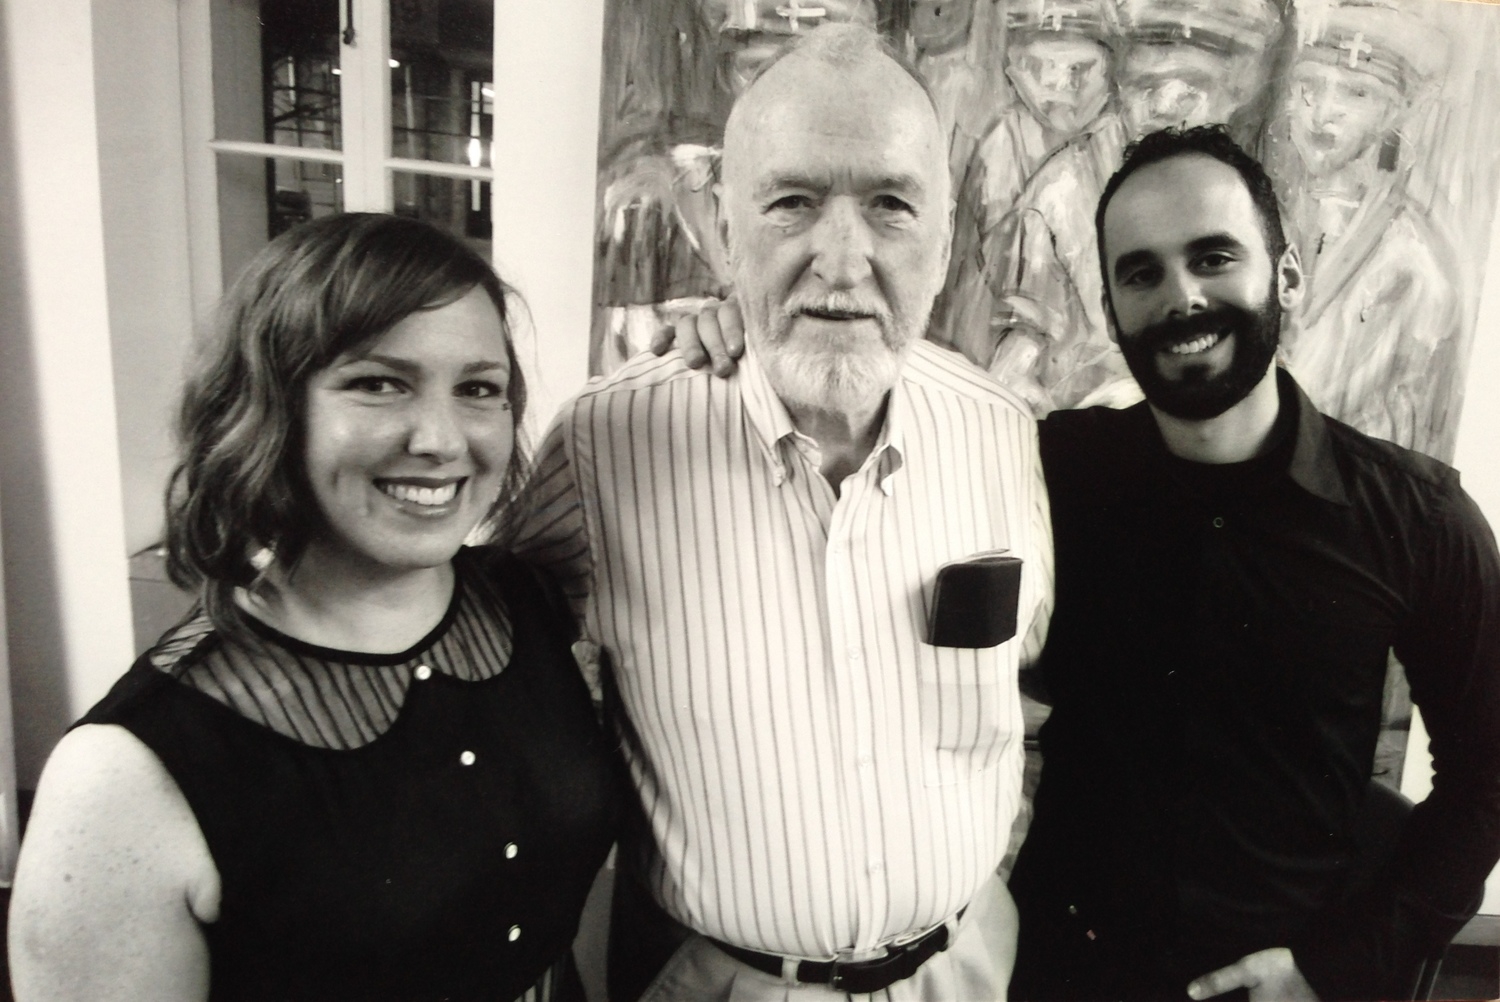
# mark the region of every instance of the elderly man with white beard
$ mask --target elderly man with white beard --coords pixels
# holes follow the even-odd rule
[[[1034,647],[1050,603],[1050,536],[1034,426],[1025,407],[961,359],[920,339],[947,265],[951,204],[944,138],[924,84],[866,28],[831,25],[811,32],[763,71],[737,102],[726,128],[718,223],[746,316],[748,359],[728,380],[691,369],[678,355],[639,357],[565,407],[542,450],[534,514],[522,546],[563,571],[588,636],[606,653],[605,696],[642,809],[638,829],[623,841],[611,956],[614,997],[637,997],[655,965],[671,957],[646,993],[657,999],[797,998],[1004,999],[1016,934],[1014,906],[996,873],[1021,796],[1022,724],[1016,677],[1023,646]],[[929,632],[940,569],[1002,550],[1022,562],[1018,585],[987,638],[956,638]],[[666,945],[640,942],[652,927],[667,928]]]

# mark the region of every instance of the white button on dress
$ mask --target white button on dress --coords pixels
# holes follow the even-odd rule
[[[472,751],[466,750],[459,755],[460,763],[465,766],[469,766],[474,764],[476,760],[476,755]]]
[[[432,675],[432,671],[430,667],[426,665],[420,665],[415,670],[415,679],[424,681],[429,679]]]

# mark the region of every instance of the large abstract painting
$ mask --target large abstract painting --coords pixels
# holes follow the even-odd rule
[[[1364,430],[1446,459],[1452,454],[1500,170],[1500,6],[1444,0],[608,0],[597,212],[593,371],[606,372],[647,343],[660,326],[726,289],[725,264],[714,228],[713,188],[722,126],[734,96],[786,37],[833,20],[874,25],[910,57],[931,87],[949,135],[956,204],[952,266],[929,335],[960,350],[1026,399],[1037,413],[1095,403],[1122,404],[1139,398],[1106,329],[1093,224],[1096,199],[1132,139],[1161,126],[1222,122],[1267,164],[1279,188],[1286,224],[1309,278],[1307,294],[1283,341],[1283,359],[1324,410]]]

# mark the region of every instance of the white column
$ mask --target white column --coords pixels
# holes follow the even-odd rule
[[[535,356],[539,368],[532,412],[544,426],[560,403],[580,388],[586,375],[592,294],[593,230],[604,4],[595,0],[559,0],[553,3],[502,2],[495,3],[494,162],[492,201],[494,262],[502,277],[518,288],[530,307],[536,333]],[[530,346],[522,344],[523,359],[531,360]]]
[[[4,57],[0,93],[0,133],[11,146],[0,155],[0,398],[0,517],[11,686],[17,706],[16,747],[20,784],[33,787],[43,760],[68,723],[102,695],[127,666],[133,650],[116,428],[101,213],[90,0],[24,0],[1,4]]]
[[[389,27],[386,0],[355,0],[353,45],[341,42],[340,63],[342,70],[340,81],[345,163],[343,178],[343,204],[346,211],[389,211],[393,208],[392,181],[383,163],[390,150],[391,97]],[[349,4],[341,4],[341,30],[348,29]]]
[[[193,327],[179,43],[178,0],[93,0],[96,89],[100,172],[127,549],[132,554],[162,539],[163,491],[176,456],[171,429]]]

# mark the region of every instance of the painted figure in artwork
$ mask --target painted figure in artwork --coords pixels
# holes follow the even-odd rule
[[[955,202],[950,265],[927,337],[963,353],[1025,399],[1037,415],[1090,404],[1130,405],[1140,394],[1109,335],[1096,259],[1093,206],[1129,141],[1162,126],[1220,123],[1266,163],[1287,209],[1288,232],[1303,251],[1310,284],[1302,314],[1289,321],[1282,354],[1322,408],[1365,431],[1443,458],[1452,455],[1500,171],[1500,117],[1492,113],[1500,85],[1500,7],[1429,0],[607,0],[590,371],[604,374],[727,289],[728,269],[712,218],[721,137],[730,103],[777,45],[823,23],[851,22],[874,27],[913,63],[928,88],[947,139]]]
[[[1066,3],[1062,0],[1010,0],[1005,6],[1005,74],[1017,98],[983,135],[958,177],[954,245],[945,292],[933,321],[933,339],[966,350],[974,361],[989,362],[978,349],[989,342],[989,321],[995,306],[985,265],[986,248],[1005,245],[997,232],[1027,181],[1047,156],[1081,133],[1099,127],[1110,96],[1114,8],[1111,0]]]
[[[602,156],[596,219],[595,322],[591,371],[609,372],[648,344],[660,328],[685,312],[696,312],[707,297],[724,293],[728,272],[720,241],[714,231],[713,184],[724,122],[733,99],[786,39],[823,23],[848,22],[875,25],[875,0],[647,0],[611,5],[610,44],[621,50],[612,62],[617,79],[606,79]],[[677,45],[661,45],[663,33],[676,33]]]
[[[1301,250],[1310,286],[1296,337],[1289,345],[1288,363],[1321,409],[1365,432],[1443,458],[1451,454],[1455,434],[1462,314],[1455,287],[1458,270],[1451,244],[1429,212],[1414,204],[1406,189],[1410,167],[1398,131],[1444,57],[1447,41],[1409,0],[1300,3],[1298,10],[1299,38],[1284,111],[1268,142],[1292,234]]]
[[[1050,156],[1027,182],[1009,218],[996,228],[984,249],[982,267],[997,303],[987,328],[978,330],[979,341],[957,345],[1028,401],[1038,414],[1093,402],[1126,403],[1140,398],[1118,351],[1109,338],[1103,308],[1093,213],[1105,182],[1121,162],[1127,141],[1164,126],[1227,123],[1242,140],[1256,135],[1263,114],[1269,57],[1281,32],[1280,10],[1269,0],[1124,0],[1118,3],[1119,39],[1114,79],[1119,112],[1102,114],[1092,125]]]
[[[993,125],[997,111],[1010,103],[1010,87],[1005,78],[1003,54],[1008,41],[1004,21],[1004,3],[988,0],[882,0],[882,28],[897,48],[906,52],[931,93],[948,140],[950,162],[955,190],[980,140]]]

